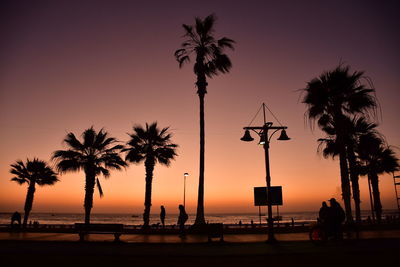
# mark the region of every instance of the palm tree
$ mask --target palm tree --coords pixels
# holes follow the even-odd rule
[[[361,114],[368,115],[370,111],[376,109],[376,102],[374,96],[370,94],[375,90],[366,87],[360,82],[364,77],[362,72],[349,73],[349,67],[339,66],[332,71],[328,71],[318,77],[311,80],[303,91],[306,93],[303,99],[308,108],[306,114],[311,121],[318,121],[318,125],[322,128],[329,120],[335,130],[340,166],[342,194],[345,206],[347,221],[352,222],[351,203],[351,194],[349,174],[349,170],[347,161],[346,140],[345,115]]]
[[[359,181],[359,171],[356,152],[355,152],[357,144],[361,135],[376,133],[375,129],[377,125],[374,123],[370,123],[363,117],[359,117],[355,116],[352,120],[350,117],[344,116],[345,131],[346,155],[348,164],[355,210],[356,220],[357,224],[361,222],[361,217]],[[320,125],[323,131],[329,135],[325,138],[319,139],[320,145],[325,145],[322,151],[324,157],[333,157],[333,158],[339,154],[339,146],[336,137],[336,133],[331,121],[325,119],[324,126]]]
[[[101,173],[107,179],[110,175],[109,169],[114,169],[119,170],[127,165],[125,161],[120,157],[119,153],[124,146],[117,144],[119,142],[114,138],[109,136],[107,132],[102,129],[97,133],[92,127],[85,130],[82,135],[83,140],[82,142],[77,139],[74,133],[68,133],[63,142],[68,146],[68,150],[58,150],[53,153],[53,158],[56,162],[57,169],[60,173],[75,172],[82,170],[85,172],[85,196],[84,200],[85,218],[85,224],[90,224],[90,215],[93,204],[93,196],[95,184],[96,183],[101,197],[103,193],[98,177]]]
[[[23,161],[19,160],[15,163],[11,165],[10,173],[16,176],[10,179],[16,182],[21,185],[27,183],[28,187],[26,199],[25,201],[23,227],[26,227],[29,215],[32,208],[36,184],[40,186],[48,185],[52,185],[59,181],[56,174],[50,166],[44,161],[35,158],[32,160],[27,159],[25,164]]]
[[[195,225],[205,225],[204,210],[204,173],[205,135],[204,108],[204,99],[207,92],[207,82],[206,77],[211,78],[221,73],[228,73],[232,66],[230,59],[224,52],[225,48],[229,48],[233,50],[233,45],[235,42],[231,39],[225,37],[216,40],[213,35],[216,18],[213,14],[208,16],[203,20],[199,18],[195,18],[195,26],[190,26],[183,23],[185,41],[181,44],[181,48],[175,51],[175,56],[181,68],[185,63],[190,61],[191,54],[195,54],[196,60],[194,67],[194,72],[197,77],[196,85],[200,103],[200,161],[199,176],[198,199],[196,218]]]
[[[368,122],[366,118],[362,117],[354,117],[353,119],[347,118],[345,123],[346,134],[345,132],[346,140],[346,147],[347,155],[349,166],[349,171],[355,208],[356,222],[361,224],[361,209],[360,205],[361,203],[359,185],[359,168],[358,155],[356,154],[357,146],[360,140],[360,137],[364,135],[375,134],[379,134],[376,130],[377,124]]]
[[[379,184],[379,175],[386,173],[392,173],[399,170],[399,160],[396,156],[393,150],[390,146],[385,145],[384,141],[379,137],[375,134],[368,134],[360,137],[358,148],[358,154],[360,159],[362,163],[361,168],[361,175],[367,175],[372,187],[372,190],[375,213],[378,224],[381,222],[382,208],[380,199]]]
[[[131,138],[127,144],[129,146],[123,150],[127,151],[126,160],[133,163],[139,163],[144,162],[146,173],[145,184],[145,196],[143,220],[144,220],[143,228],[147,228],[149,225],[149,221],[151,205],[152,184],[154,167],[157,162],[163,165],[169,166],[171,162],[175,157],[177,155],[175,150],[179,146],[170,142],[172,135],[168,132],[169,128],[167,127],[160,130],[157,126],[157,121],[149,125],[146,123],[145,129],[139,125],[133,127],[134,133],[129,134]]]

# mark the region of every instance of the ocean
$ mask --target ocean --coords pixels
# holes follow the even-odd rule
[[[75,223],[84,222],[84,213],[31,213],[29,217],[29,221],[37,221],[42,224],[71,225]],[[240,220],[244,224],[250,224],[252,220],[256,224],[260,223],[260,219],[258,213],[232,213],[230,214],[206,214],[206,221],[210,223],[238,224]],[[119,214],[106,213],[102,214],[91,214],[91,223],[120,223],[126,225],[141,225],[143,221],[141,214]],[[280,222],[285,223],[291,223],[292,219],[297,223],[316,221],[318,215],[318,211],[305,211],[303,212],[284,212],[280,213]],[[166,225],[173,225],[177,223],[178,214],[168,214],[167,212],[165,221]],[[0,213],[0,224],[9,224],[12,213]],[[150,224],[155,224],[160,223],[159,214],[151,214],[150,219]],[[189,214],[189,218],[187,224],[193,224],[195,219],[195,214]],[[396,210],[385,210],[383,216],[396,214]],[[370,211],[362,211],[362,218],[365,219],[370,215]],[[261,223],[266,224],[266,217],[264,213],[261,218]],[[276,212],[274,212],[274,216],[276,216]]]

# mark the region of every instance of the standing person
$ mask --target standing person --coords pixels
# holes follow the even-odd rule
[[[163,228],[165,228],[165,218],[166,214],[165,209],[163,205],[161,205],[160,209],[161,207],[160,217],[161,223]]]
[[[327,236],[333,235],[333,228],[332,223],[329,217],[330,217],[330,208],[324,200],[322,203],[321,209],[320,207],[318,221],[321,225],[321,229],[325,232]]]
[[[330,221],[332,233],[335,240],[339,240],[342,239],[342,233],[341,224],[344,222],[345,218],[345,213],[343,209],[340,205],[336,200],[335,198],[331,198],[329,201],[330,203],[330,207],[329,212],[328,221]]]
[[[18,229],[21,225],[21,216],[19,212],[17,211],[15,212],[14,212],[11,218],[11,226],[12,228],[16,227],[14,225],[15,221],[17,224]]]
[[[185,230],[184,226],[186,221],[188,220],[188,216],[183,205],[179,205],[179,215],[178,220],[179,230],[180,234],[179,235],[183,237],[184,235],[185,237]]]
[[[326,224],[328,216],[329,216],[329,208],[326,202],[324,201],[323,200],[322,205],[319,211],[319,217],[318,219],[321,224]]]

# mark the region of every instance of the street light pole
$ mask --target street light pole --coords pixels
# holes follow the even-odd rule
[[[267,242],[271,243],[275,243],[276,241],[274,234],[273,222],[272,209],[272,201],[270,192],[271,186],[270,166],[269,161],[269,144],[272,137],[276,132],[280,130],[281,134],[278,140],[290,140],[285,131],[288,128],[285,126],[271,126],[274,124],[271,122],[266,122],[265,109],[265,105],[263,102],[264,122],[263,126],[250,127],[252,126],[244,127],[245,132],[244,136],[240,139],[247,142],[255,140],[250,136],[250,130],[255,131],[261,138],[259,143],[263,145],[265,157],[266,178],[267,192],[267,200],[268,216],[267,220],[268,230],[268,238]],[[268,136],[268,130],[274,130],[270,136]]]
[[[183,205],[185,208],[185,195],[186,181],[186,177],[190,175],[188,173],[184,173],[184,194]]]
[[[267,221],[268,229],[268,242],[276,242],[276,240],[274,234],[273,223],[272,208],[272,204],[270,191],[271,185],[270,169],[269,160],[269,147],[268,132],[268,128],[266,124],[264,124],[264,128],[263,133],[265,142],[263,145],[264,150],[265,154],[265,162],[266,174],[267,196],[267,201],[268,217]]]

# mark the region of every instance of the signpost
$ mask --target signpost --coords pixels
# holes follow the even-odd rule
[[[254,206],[258,206],[259,207],[259,211],[260,225],[261,223],[261,206],[267,206],[268,204],[268,200],[267,202],[268,197],[267,192],[267,188],[265,187],[254,187]],[[271,201],[271,205],[276,205],[278,209],[279,205],[283,205],[282,190],[282,186],[271,186],[270,189],[271,196],[270,197]],[[279,208],[278,210],[278,219],[279,217]]]

